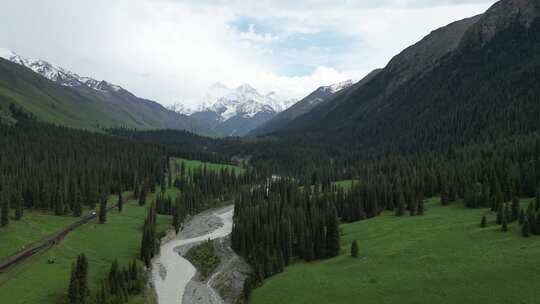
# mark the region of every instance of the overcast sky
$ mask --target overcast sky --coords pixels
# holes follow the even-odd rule
[[[165,105],[180,102],[190,105],[199,103],[210,85],[218,81],[233,87],[247,82],[263,93],[274,91],[289,97],[300,98],[318,87],[349,79],[357,80],[375,68],[382,67],[395,55],[433,30],[454,21],[482,13],[496,1],[490,0],[299,0],[101,0],[85,1],[63,0],[3,0],[0,15],[0,47],[8,48],[24,57],[44,59],[82,75],[105,80],[118,84],[140,96],[153,99]]]

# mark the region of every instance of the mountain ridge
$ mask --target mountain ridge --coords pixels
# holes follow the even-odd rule
[[[180,104],[173,105],[170,109],[175,109],[178,113],[183,113],[204,122],[217,134],[224,136],[243,136],[289,107],[295,100],[281,97],[275,92],[270,92],[266,94],[261,94],[249,84],[243,84],[235,88],[231,88],[221,83],[215,83],[209,88],[201,105],[195,108],[190,108]]]
[[[0,103],[6,105],[13,103],[32,113],[40,120],[86,129],[99,130],[103,128],[124,127],[139,129],[169,129],[186,130],[208,135],[213,135],[208,127],[198,120],[189,117],[166,109],[160,104],[154,101],[138,97],[119,86],[103,81],[99,81],[89,77],[83,77],[42,60],[29,60],[17,55],[7,49],[0,49],[0,70],[3,76],[0,82]]]
[[[394,69],[391,63],[371,80],[336,102],[319,107],[293,121],[293,132],[282,131],[279,135],[284,137],[320,139],[325,138],[337,144],[345,142],[368,155],[388,150],[406,152],[435,149],[444,149],[450,145],[480,142],[507,135],[521,135],[538,131],[537,120],[540,114],[540,108],[535,100],[540,93],[536,84],[540,68],[540,7],[537,2],[503,0],[490,8],[485,14],[453,23],[442,31],[456,30],[451,36],[454,42],[442,44],[448,46],[434,54],[437,59],[418,70],[411,64],[403,71]],[[478,36],[478,29],[489,28],[495,22],[497,31],[485,36]],[[416,47],[436,37],[441,31],[434,31],[431,37],[424,38]],[[524,8],[531,10],[528,14],[515,13]],[[407,50],[394,57],[393,61],[401,59]]]

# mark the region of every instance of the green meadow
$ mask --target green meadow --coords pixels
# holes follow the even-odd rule
[[[221,171],[219,170],[226,169],[231,170],[237,174],[244,173],[245,169],[239,166],[226,164],[223,164],[204,162],[196,160],[190,160],[179,158],[172,158],[171,162],[174,164],[175,162],[179,167],[184,162],[187,170],[192,170],[206,166],[207,169],[210,170]]]
[[[401,303],[487,303],[538,303],[538,282],[540,278],[540,263],[535,262],[540,255],[540,236],[522,237],[520,225],[516,222],[509,224],[509,232],[502,232],[495,222],[496,214],[486,209],[465,209],[460,201],[448,206],[441,206],[438,199],[431,199],[426,205],[427,210],[424,216],[410,216],[396,217],[389,211],[378,217],[355,223],[342,225],[343,232],[341,254],[333,259],[309,263],[299,263],[286,268],[285,272],[270,278],[259,288],[253,291],[251,304],[292,303],[298,304]],[[358,241],[360,258],[350,258],[350,246],[353,240]],[[480,228],[480,222],[483,215],[488,217],[488,228]],[[529,200],[523,200],[522,204],[525,208]]]
[[[138,257],[141,238],[141,228],[147,213],[148,204],[154,199],[152,195],[148,195],[146,206],[138,206],[137,202],[132,200],[124,204],[124,212],[112,211],[108,212],[106,224],[99,224],[97,219],[72,232],[59,244],[49,250],[35,256],[5,273],[0,274],[0,293],[3,303],[60,303],[66,294],[72,264],[80,253],[85,253],[89,260],[89,287],[94,291],[100,281],[107,276],[111,263],[117,258],[122,266]],[[42,221],[37,224],[42,229],[48,228],[53,221],[59,230],[67,218],[60,217]],[[165,231],[171,226],[171,216],[158,215],[158,231]],[[149,300],[142,296],[131,299],[132,303],[145,303]],[[18,223],[14,222],[10,224],[14,230],[23,229],[24,222]],[[117,197],[113,195],[110,199],[111,204],[116,203]],[[53,264],[48,263],[49,258],[55,260]],[[11,244],[11,240],[2,239]]]
[[[48,250],[35,256],[12,268],[7,273],[0,273],[0,302],[13,304],[26,303],[62,303],[67,291],[72,264],[80,253],[85,253],[89,260],[89,282],[91,290],[95,290],[101,280],[107,276],[112,262],[117,258],[121,265],[126,265],[130,260],[138,258],[141,239],[141,228],[146,217],[149,204],[155,199],[155,194],[150,193],[147,198],[147,204],[140,207],[134,199],[124,203],[124,209],[121,214],[116,210],[108,212],[106,224],[99,224],[96,219],[72,232],[59,244]],[[38,211],[26,211],[25,216],[19,221],[11,221],[9,225],[0,229],[0,258],[6,257],[17,252],[23,247],[37,241],[50,234],[60,230],[79,219],[71,216],[55,216],[51,214]],[[189,169],[205,166],[210,170],[220,170],[227,167],[238,173],[243,172],[242,168],[235,166],[176,159],[180,162],[184,161]],[[164,232],[171,227],[172,216],[158,215],[158,231]],[[153,297],[150,292],[144,295],[130,298],[130,304],[142,304],[153,303]],[[168,188],[164,194],[174,200],[179,192],[176,188]],[[117,196],[110,196],[108,206],[117,204]],[[130,193],[124,192],[123,197],[129,197]],[[48,263],[49,259],[55,260],[53,264]],[[91,212],[96,210],[86,210],[85,213]],[[160,187],[156,187],[156,191],[160,191]]]

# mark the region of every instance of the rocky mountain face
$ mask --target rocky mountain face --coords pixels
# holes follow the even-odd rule
[[[222,136],[242,136],[268,121],[278,113],[282,112],[295,102],[294,100],[281,97],[276,92],[271,92],[265,95],[261,94],[247,83],[236,88],[230,88],[222,84],[218,83],[211,86],[206,95],[204,102],[198,107],[194,109],[187,108],[181,105],[176,105],[172,107],[178,112],[189,116],[203,122],[210,127],[213,132]]]
[[[88,77],[84,77],[42,60],[32,60],[24,58],[6,49],[0,49],[0,57],[12,63],[3,62],[0,67],[4,76],[0,85],[8,92],[24,86],[24,89],[17,89],[22,93],[0,96],[2,103],[15,103],[32,113],[39,119],[51,122],[90,129],[95,129],[115,127],[125,127],[141,129],[150,129],[165,128],[191,131],[203,134],[212,134],[207,126],[193,118],[168,110],[156,102],[138,97],[119,86],[105,81],[101,81]],[[23,68],[16,68],[14,64]]]
[[[540,91],[537,84],[540,67],[540,1],[504,0],[492,6],[485,14],[456,22],[437,30],[393,58],[389,64],[370,79],[327,102],[298,117],[288,124],[277,136],[291,136],[299,139],[335,141],[336,145],[345,142],[367,152],[388,150],[412,151],[443,148],[449,145],[489,140],[494,134],[501,135],[525,134],[538,129],[537,120],[540,114],[540,106],[534,96],[540,96]]]

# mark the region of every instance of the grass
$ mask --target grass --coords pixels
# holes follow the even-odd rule
[[[358,180],[343,180],[341,181],[333,182],[332,184],[337,186],[338,187],[342,188],[346,190],[350,189],[356,183],[358,183]]]
[[[206,166],[208,170],[219,171],[223,169],[233,170],[237,174],[245,173],[245,169],[239,166],[226,164],[223,164],[204,162],[196,160],[192,160],[177,158],[172,158],[172,162],[178,164],[179,167],[184,162],[187,170],[193,170],[202,167]]]
[[[147,213],[148,204],[153,200],[153,195],[149,195],[146,206],[139,206],[133,201],[126,204],[122,213],[113,210],[107,214],[107,223],[102,225],[95,220],[70,233],[60,244],[40,255],[31,258],[24,263],[15,267],[6,273],[0,274],[0,292],[2,303],[56,303],[61,302],[66,293],[70,274],[71,265],[79,253],[85,253],[89,260],[89,282],[91,290],[94,290],[101,279],[105,278],[114,259],[118,259],[121,265],[126,265],[129,261],[138,257],[141,235],[141,228]],[[167,230],[170,226],[171,220],[170,216],[158,215],[158,230]],[[151,297],[147,295],[133,298],[132,303],[151,303]],[[55,264],[47,264],[48,258],[54,258]],[[109,198],[111,203],[116,202],[117,196]]]
[[[537,283],[540,279],[540,265],[537,261],[540,254],[540,236],[525,238],[520,235],[520,227],[517,222],[509,224],[509,231],[503,233],[495,222],[496,215],[486,209],[465,209],[460,202],[444,207],[439,205],[438,200],[432,199],[427,205],[426,215],[414,217],[406,216],[399,218],[390,213],[385,213],[379,217],[357,223],[342,225],[343,230],[341,255],[332,259],[310,263],[298,263],[287,268],[285,272],[269,279],[253,293],[251,304],[280,303],[284,298],[289,303],[301,304],[376,303],[517,303],[537,303],[539,293]],[[354,239],[358,240],[360,257],[356,259],[349,257],[350,245]],[[488,216],[488,228],[479,228],[482,215]]]
[[[80,219],[70,216],[55,216],[50,213],[45,213],[38,211],[25,210],[24,216],[22,217],[20,221],[11,220],[7,226],[0,229],[0,259],[5,258],[21,250],[23,246],[26,246],[39,240],[46,236],[62,229],[70,224],[79,220]]]

